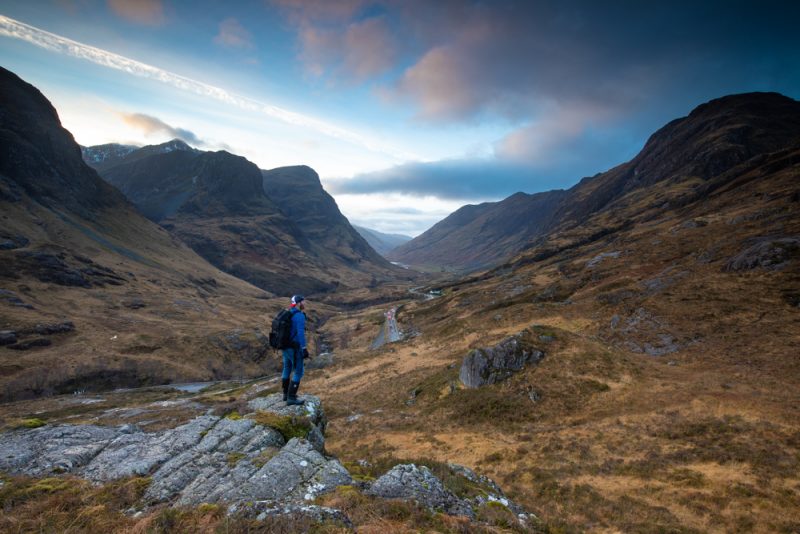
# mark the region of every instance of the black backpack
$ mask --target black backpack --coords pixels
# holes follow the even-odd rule
[[[291,348],[291,333],[293,313],[289,310],[283,308],[275,317],[272,322],[271,329],[269,336],[269,345],[275,349],[286,349]]]

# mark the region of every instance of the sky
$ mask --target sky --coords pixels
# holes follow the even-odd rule
[[[151,0],[3,0],[0,4],[0,63],[40,89],[56,108],[63,124],[83,146],[114,142],[139,145],[156,144],[177,137],[202,150],[226,150],[246,157],[264,169],[301,164],[313,167],[350,222],[384,232],[416,236],[463,205],[500,200],[518,191],[530,193],[565,187],[633,158],[655,130],[712,98],[750,91],[775,91],[800,99],[800,1],[634,1],[276,0],[226,2]]]

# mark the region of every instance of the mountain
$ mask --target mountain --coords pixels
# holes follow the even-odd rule
[[[316,173],[308,167],[292,167],[263,171],[246,159],[224,151],[208,152],[193,149],[179,139],[164,144],[144,147],[128,153],[108,164],[96,166],[102,177],[115,186],[151,220],[163,226],[218,268],[271,292],[287,295],[295,293],[320,294],[342,287],[365,286],[395,277],[399,271],[376,253],[351,227],[330,196],[323,189]],[[89,147],[84,153],[92,153],[97,147]]]
[[[797,139],[796,101],[776,93],[751,93],[724,97],[697,107],[688,117],[674,120],[652,135],[641,152],[632,160],[606,172],[582,180],[567,191],[553,191],[531,195],[518,193],[500,202],[462,208],[410,242],[392,252],[390,259],[412,265],[449,268],[470,271],[495,265],[547,240],[555,244],[570,227],[585,238],[591,235],[589,219],[601,213],[619,220],[615,214],[643,196],[653,195],[654,207],[667,207],[672,203],[684,204],[699,199],[724,183],[729,177],[726,171],[753,158],[765,158],[766,154],[792,146]]]
[[[332,450],[348,450],[346,461],[376,461],[383,454],[489,466],[498,481],[515,489],[512,496],[535,511],[544,531],[620,531],[729,532],[737,530],[793,531],[799,514],[783,517],[785,488],[797,484],[800,455],[798,406],[800,373],[800,102],[780,95],[754,93],[715,99],[657,131],[632,161],[588,179],[565,193],[544,230],[526,249],[491,269],[419,289],[420,300],[398,302],[393,315],[406,340],[374,349],[375,328],[359,340],[350,338],[341,371],[330,370],[320,383],[330,404],[359,399],[358,415],[341,414],[341,432],[328,441]],[[353,330],[354,316],[329,319],[323,330],[329,339],[342,339]],[[354,386],[342,378],[361,365],[380,370]],[[727,512],[750,506],[754,489],[766,507],[741,517]],[[484,204],[460,211],[467,225],[493,208]],[[360,314],[361,324],[382,316],[373,308]],[[380,425],[380,442],[369,432]],[[393,406],[398,419],[386,420]],[[731,493],[732,479],[742,491]]]
[[[9,71],[0,68],[0,323],[0,400],[97,389],[227,377],[260,376],[274,364],[267,357],[264,308],[278,309],[282,303],[269,300],[270,295],[217,269],[163,229],[142,216],[129,201],[82,160],[81,151],[70,133],[61,126],[55,109],[39,91]],[[260,183],[256,172],[255,187]]]
[[[373,229],[353,225],[354,229],[369,243],[372,248],[385,257],[393,249],[411,240],[412,237],[400,234],[386,234]]]
[[[87,147],[81,146],[81,153],[84,160],[96,169],[102,168],[116,164],[119,160],[139,148],[138,146],[113,143],[98,145],[91,147]]]
[[[426,269],[444,268],[450,270],[473,270],[495,264],[523,250],[538,235],[546,228],[565,194],[562,190],[531,195],[517,193],[500,202],[464,206],[416,238],[396,248],[389,253],[388,258],[394,261]]]

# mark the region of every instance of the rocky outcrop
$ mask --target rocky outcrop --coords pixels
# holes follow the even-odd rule
[[[503,381],[515,373],[523,369],[526,364],[537,364],[544,355],[543,351],[537,349],[530,345],[527,334],[523,332],[502,341],[495,346],[476,349],[472,350],[465,358],[462,364],[459,377],[462,383],[467,387],[474,388]]]
[[[276,418],[272,422],[288,435],[299,432],[304,434],[302,437],[310,442],[314,448],[320,452],[324,452],[324,434],[327,424],[327,419],[324,413],[320,399],[316,396],[302,394],[297,397],[304,401],[304,405],[296,405],[288,406],[283,400],[281,394],[274,394],[264,397],[258,397],[248,402],[248,407],[255,411],[255,417],[259,419],[259,413],[273,414]]]
[[[426,467],[413,464],[402,464],[394,467],[388,472],[379,478],[372,484],[367,493],[376,496],[385,498],[412,499],[431,509],[444,512],[451,515],[460,515],[474,518],[474,513],[470,505],[460,499],[443,485],[441,481]]]
[[[36,337],[32,339],[19,339],[31,336],[48,336],[56,334],[62,334],[71,332],[75,330],[74,324],[70,321],[65,321],[60,323],[39,323],[32,327],[23,329],[17,331],[11,330],[0,331],[0,346],[4,346],[9,349],[23,351],[36,347],[42,347],[49,346],[54,342],[46,337]]]
[[[5,345],[9,345],[17,343],[17,332],[10,330],[4,330],[0,332],[0,346]]]
[[[232,505],[229,509],[230,514],[239,516],[252,517],[261,520],[276,516],[306,517],[315,522],[331,522],[338,523],[348,529],[352,529],[353,525],[349,518],[341,511],[332,508],[314,505],[302,504],[277,505],[269,501],[256,501]]]
[[[200,416],[179,427],[158,432],[145,432],[133,425],[106,427],[91,425],[69,425],[45,426],[32,430],[16,430],[0,435],[0,471],[33,476],[49,476],[59,473],[71,473],[100,483],[129,476],[150,476],[151,483],[145,495],[146,504],[170,502],[182,505],[219,502],[234,503],[269,501],[273,506],[310,501],[320,494],[352,481],[348,472],[338,461],[323,455],[325,419],[318,398],[306,395],[307,405],[297,407],[283,407],[294,411],[313,422],[312,436],[318,443],[295,437],[287,441],[281,431],[258,422],[258,411],[251,418]],[[261,409],[284,413],[267,398],[251,401]]]
[[[683,348],[689,341],[679,340],[671,330],[670,325],[665,321],[641,306],[626,318],[622,319],[618,315],[614,315],[611,320],[611,332],[616,344],[635,353],[641,353],[653,356],[661,356],[677,352]]]
[[[335,523],[352,530],[353,524],[342,511],[314,504],[316,498],[341,486],[348,486],[345,491],[361,491],[372,498],[411,500],[433,511],[467,518],[478,523],[486,520],[483,512],[505,510],[506,522],[516,523],[524,529],[534,517],[508,499],[493,481],[462,466],[451,464],[436,464],[430,467],[412,464],[397,465],[371,483],[355,483],[347,469],[336,459],[324,454],[324,432],[327,421],[319,397],[302,395],[305,405],[287,407],[278,393],[249,399],[247,406],[255,411],[242,417],[233,412],[224,418],[207,412],[175,428],[146,433],[135,425],[106,426],[92,425],[32,425],[0,434],[0,472],[40,477],[71,474],[99,483],[135,476],[147,477],[148,486],[136,507],[144,512],[158,505],[197,506],[206,503],[224,505],[228,514],[263,520],[273,516],[300,517],[315,523]],[[119,410],[142,414],[146,408],[134,407]],[[311,439],[292,434],[300,431]],[[249,395],[262,393],[256,388]]]
[[[494,504],[505,508],[516,517],[522,527],[535,516],[526,513],[522,507],[508,499],[501,489],[489,478],[477,474],[469,468],[455,464],[448,464],[443,475],[452,480],[458,480],[459,494],[448,488],[443,481],[427,467],[413,464],[402,464],[396,466],[379,478],[366,490],[367,494],[383,498],[413,500],[430,510],[476,519],[476,512],[485,506]]]
[[[760,239],[729,260],[723,270],[731,272],[744,271],[760,268],[768,270],[778,270],[786,267],[791,260],[800,256],[800,237],[777,237]]]

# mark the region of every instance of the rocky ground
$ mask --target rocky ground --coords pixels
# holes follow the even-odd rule
[[[319,397],[303,394],[304,406],[286,406],[271,379],[243,383],[218,383],[192,394],[173,389],[123,391],[99,396],[50,399],[50,405],[72,405],[73,413],[40,413],[38,418],[14,418],[12,413],[32,407],[25,402],[5,407],[6,430],[0,434],[0,499],[7,514],[0,522],[2,529],[37,529],[45,519],[26,516],[27,498],[44,486],[61,488],[59,480],[85,479],[100,486],[138,480],[137,497],[123,510],[116,510],[121,530],[157,520],[167,509],[192,510],[198,515],[211,511],[218,521],[237,521],[269,531],[278,522],[301,529],[361,530],[371,522],[362,512],[350,517],[348,507],[382,507],[382,502],[395,502],[410,516],[406,519],[387,518],[398,526],[428,523],[433,530],[445,515],[457,523],[479,530],[501,527],[507,530],[525,531],[535,527],[537,519],[507,497],[495,483],[465,467],[453,464],[418,465],[411,463],[383,466],[387,472],[374,477],[364,476],[364,469],[376,467],[363,460],[352,473],[325,449],[325,430],[328,422]],[[90,521],[81,527],[92,531]],[[140,425],[125,421],[139,419]]]

